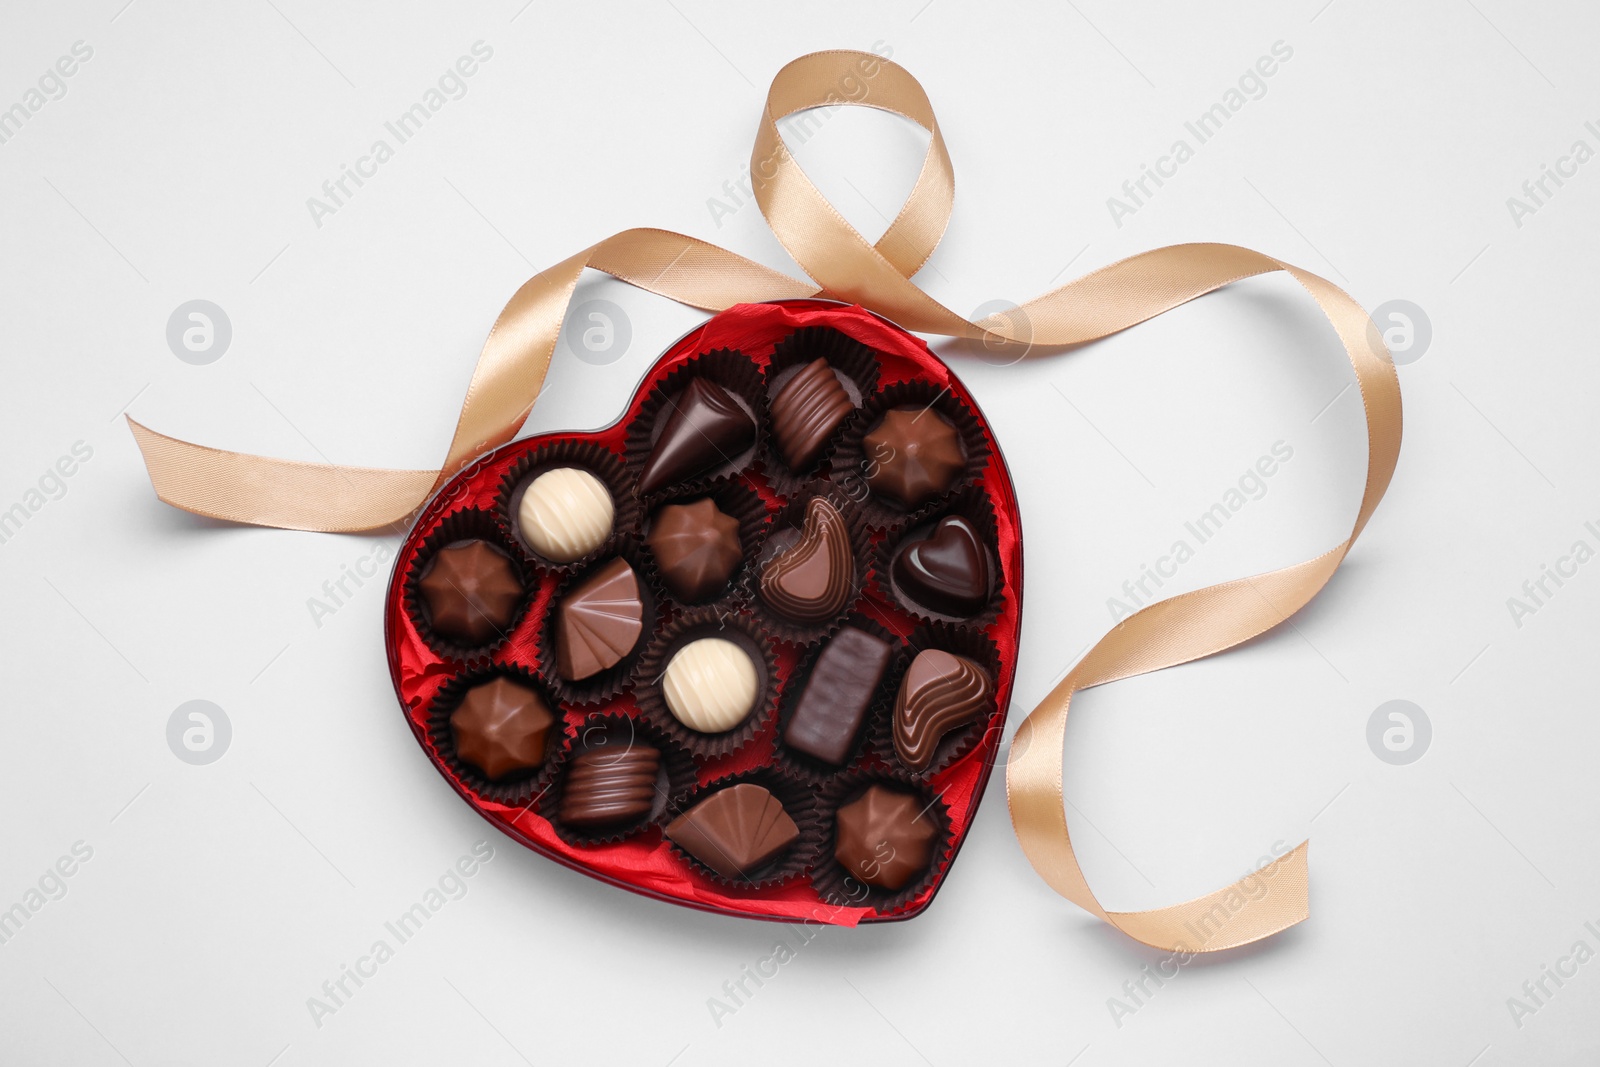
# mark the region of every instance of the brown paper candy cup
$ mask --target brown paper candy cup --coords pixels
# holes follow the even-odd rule
[[[651,494],[644,502],[652,507],[663,496],[680,496],[701,492],[722,481],[732,478],[754,465],[759,457],[765,414],[762,373],[759,367],[740,352],[730,349],[717,349],[696,356],[671,372],[652,388],[628,428],[625,451],[633,494],[637,499],[639,482],[650,454],[678,397],[694,378],[703,377],[727,390],[754,420],[757,428],[754,443],[739,453],[726,457],[727,462]]]
[[[979,628],[987,627],[997,618],[1006,594],[997,551],[997,528],[993,505],[980,485],[969,486],[904,519],[888,531],[875,547],[873,563],[873,582],[880,596],[922,622],[948,622]],[[929,536],[939,521],[948,516],[962,516],[974,527],[989,566],[989,595],[984,605],[969,616],[946,615],[918,602],[902,591],[893,575],[893,560],[902,546]]]
[[[517,460],[503,477],[496,503],[496,512],[508,535],[535,566],[548,572],[566,574],[585,568],[594,561],[614,554],[612,548],[618,537],[637,532],[639,511],[630,476],[623,459],[608,449],[591,441],[558,439],[536,447]],[[532,482],[546,472],[561,468],[578,468],[596,476],[611,495],[614,511],[611,533],[597,548],[574,561],[562,562],[543,556],[524,538],[518,520],[518,512],[523,494]]]
[[[540,814],[550,822],[557,835],[570,844],[591,847],[614,843],[642,832],[656,832],[671,809],[672,798],[686,793],[694,788],[696,781],[693,761],[685,751],[643,719],[619,713],[596,713],[588,715],[569,729],[569,738],[556,758],[552,776],[541,800]],[[660,753],[655,796],[648,812],[628,821],[604,827],[582,827],[564,821],[562,815],[563,798],[573,760],[579,755],[609,747],[621,754],[639,744],[649,745]]]
[[[780,803],[799,831],[799,837],[782,855],[738,878],[730,878],[706,865],[667,836],[668,843],[685,864],[702,876],[720,885],[747,891],[766,889],[797,878],[812,869],[825,831],[825,821],[814,789],[785,775],[776,768],[764,767],[723,777],[673,800],[673,813],[659,819],[664,831],[674,819],[721,790],[738,784],[753,783],[769,790]]]
[[[494,514],[469,507],[447,515],[424,541],[405,580],[404,599],[406,610],[424,641],[439,655],[464,663],[486,659],[506,641],[523,619],[538,591],[539,573],[510,539]],[[511,618],[492,640],[478,646],[465,645],[436,631],[427,604],[418,583],[428,573],[440,549],[472,540],[482,540],[506,556],[523,588],[523,595]]]
[[[763,441],[763,467],[769,480],[780,494],[791,492],[815,476],[828,465],[842,434],[876,388],[880,370],[878,358],[871,348],[842,332],[826,326],[802,327],[775,345],[766,373],[766,399],[768,411]],[[772,432],[771,403],[791,378],[807,364],[819,358],[826,359],[854,408],[832,432],[815,462],[800,470],[791,468],[781,454]]]
[[[857,606],[869,580],[872,556],[868,531],[852,503],[835,484],[824,480],[815,480],[803,485],[790,496],[788,504],[774,515],[763,544],[752,567],[747,569],[748,598],[758,614],[765,629],[783,642],[802,647],[814,644],[834,632]],[[850,593],[840,610],[825,620],[809,623],[786,617],[767,604],[760,594],[761,575],[770,561],[799,540],[808,503],[819,495],[832,503],[846,522],[854,574]]]
[[[566,705],[593,706],[614,697],[634,682],[636,670],[661,620],[662,591],[644,548],[630,536],[619,536],[613,539],[610,553],[593,561],[583,570],[568,574],[550,602],[543,619],[538,643],[540,675],[548,687]],[[612,667],[582,679],[572,680],[563,678],[558,669],[559,626],[563,604],[574,588],[619,556],[634,570],[643,606],[643,623],[638,640],[629,654]]]
[[[973,752],[990,729],[1000,733],[1004,727],[1004,717],[997,719],[994,686],[999,676],[999,656],[997,646],[981,629],[939,622],[923,624],[906,639],[907,648],[900,672],[889,689],[885,713],[875,721],[870,750],[876,758],[911,779],[926,783]],[[989,675],[991,692],[986,704],[973,721],[949,730],[937,743],[932,761],[921,771],[906,766],[894,742],[894,714],[899,688],[911,663],[918,653],[928,649],[937,649],[970,659],[982,667]]]
[[[836,906],[869,907],[880,915],[887,915],[906,905],[929,887],[949,864],[953,855],[954,845],[947,808],[940,797],[925,785],[900,774],[876,771],[865,771],[841,777],[827,788],[820,799],[820,807],[824,810],[825,830],[816,865],[811,874],[812,886],[825,901]],[[919,818],[933,820],[936,831],[931,847],[929,862],[923,872],[898,890],[889,890],[870,885],[839,863],[834,854],[837,839],[836,816],[838,809],[854,800],[874,783],[916,795],[925,805]]]
[[[907,381],[888,385],[870,399],[842,435],[833,456],[830,476],[858,503],[866,524],[875,529],[888,528],[980,478],[994,449],[976,413],[947,389],[927,381]],[[882,421],[887,412],[894,409],[917,409],[920,418],[940,418],[956,430],[966,465],[945,488],[927,500],[908,506],[872,488],[871,479],[888,456],[873,454],[865,439]]]
[[[748,612],[699,607],[684,612],[666,624],[646,652],[639,666],[634,696],[644,718],[701,762],[725,756],[744,747],[771,725],[776,707],[778,682],[776,649]],[[750,713],[737,726],[720,733],[704,733],[690,728],[676,718],[667,704],[661,683],[672,657],[691,641],[709,637],[722,638],[738,644],[749,656],[757,672],[757,695]]]
[[[507,805],[533,805],[548,787],[558,756],[572,734],[560,705],[533,672],[520,664],[490,664],[486,662],[472,667],[443,684],[431,700],[428,721],[428,740],[453,774],[479,797]],[[491,779],[477,766],[461,758],[458,752],[455,734],[449,720],[469,691],[496,678],[505,678],[538,694],[555,718],[546,739],[544,758],[539,767],[498,781]]]

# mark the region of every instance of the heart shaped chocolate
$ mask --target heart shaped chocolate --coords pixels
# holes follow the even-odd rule
[[[422,512],[398,554],[384,614],[391,673],[409,725],[438,770],[476,812],[527,847],[603,881],[674,903],[734,915],[847,924],[906,919],[927,907],[948,873],[993,770],[1013,682],[1020,617],[1021,548],[1015,494],[992,435],[966,388],[920,340],[864,310],[819,299],[732,307],[670,347],[647,373],[619,422],[597,432],[548,434],[513,442],[481,457],[444,486]],[[869,582],[870,561],[904,520],[900,500],[834,454],[806,455],[808,482],[795,486],[793,426],[774,436],[760,402],[774,349],[788,339],[792,356],[819,332],[870,348],[874,376],[835,430],[840,398],[829,396],[826,441],[841,441],[876,424],[856,417],[870,403],[894,407],[912,386],[962,412],[964,467],[926,505],[947,518],[898,547],[890,577]],[[615,507],[604,542],[570,563],[532,548],[537,535],[603,526],[590,494],[556,494],[526,520],[551,529],[522,530],[520,502],[531,479],[554,470],[588,471]],[[497,686],[551,717],[538,744],[518,733],[508,761],[478,737],[513,722],[501,707],[482,724],[461,708],[463,687]],[[968,522],[973,495],[998,521]],[[727,653],[715,662],[677,654],[690,647]],[[524,586],[521,594],[498,573],[507,558]],[[982,659],[983,679],[946,667]],[[886,837],[898,840],[893,865],[882,859]],[[482,540],[472,556],[445,550]],[[875,654],[851,655],[853,640]]]
[[[980,611],[990,599],[992,589],[988,557],[976,528],[964,516],[952,515],[941,519],[926,538],[908,540],[897,549],[891,565],[892,580],[900,592],[933,613],[956,618],[968,617]]]

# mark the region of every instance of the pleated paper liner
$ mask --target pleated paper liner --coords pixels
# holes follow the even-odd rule
[[[770,518],[766,503],[756,490],[742,480],[713,485],[709,490],[666,495],[652,505],[644,520],[644,540],[648,550],[650,535],[663,507],[678,504],[686,504],[709,498],[719,510],[738,521],[742,560],[720,594],[703,600],[690,600],[680,597],[671,589],[657,560],[657,572],[662,578],[662,585],[667,598],[672,604],[687,607],[703,606],[732,608],[748,595],[749,587],[745,577],[752,567],[768,528]]]
[[[836,631],[856,606],[868,584],[872,555],[868,532],[853,504],[838,486],[825,480],[819,479],[804,484],[790,495],[787,504],[774,515],[754,566],[747,569],[748,597],[766,630],[783,642],[803,647],[817,643]],[[839,611],[825,620],[807,624],[784,616],[767,604],[760,594],[761,574],[772,559],[799,541],[803,527],[807,505],[816,497],[826,498],[845,520],[852,553],[853,578],[851,592]]]
[[[444,683],[432,699],[428,719],[428,737],[438,756],[453,775],[479,797],[510,806],[530,805],[547,788],[562,750],[572,733],[561,708],[548,689],[531,670],[517,663],[485,663],[470,667]],[[546,738],[544,758],[539,767],[498,781],[491,779],[478,767],[460,757],[450,718],[470,690],[498,679],[504,678],[537,694],[543,699],[555,720]]]
[[[993,445],[976,413],[948,389],[928,380],[912,380],[887,385],[867,402],[843,432],[832,457],[830,478],[845,487],[850,496],[858,501],[865,521],[874,529],[888,528],[981,477],[993,453]],[[917,410],[919,419],[939,418],[954,427],[966,465],[947,487],[926,500],[907,505],[872,487],[874,477],[891,455],[868,445],[865,438],[882,423],[885,413],[895,409]]]
[[[564,574],[583,568],[598,559],[611,554],[611,548],[618,536],[637,533],[639,510],[631,475],[622,458],[610,450],[591,441],[558,438],[534,448],[518,459],[502,478],[496,504],[496,512],[508,535],[536,566],[550,572]],[[562,468],[575,468],[593,474],[605,487],[611,498],[614,511],[611,532],[597,548],[570,563],[552,560],[537,551],[523,535],[518,518],[518,512],[525,490],[542,474]]]
[[[569,573],[555,592],[540,623],[538,651],[541,678],[564,704],[580,706],[597,705],[621,693],[633,683],[644,653],[661,621],[663,594],[658,579],[643,547],[630,536],[619,535],[612,540],[608,555],[592,560],[583,570]],[[583,679],[571,680],[563,678],[559,671],[559,627],[562,605],[575,588],[619,556],[633,569],[644,606],[640,636],[630,653],[614,666]]]
[[[508,639],[522,620],[538,591],[539,575],[537,570],[511,541],[494,514],[474,508],[464,508],[445,516],[424,540],[405,579],[404,600],[407,612],[419,634],[431,649],[445,658],[463,663],[485,660]],[[479,646],[468,646],[438,633],[418,583],[430,570],[440,549],[474,540],[486,542],[506,557],[523,588],[523,594],[511,618],[492,640]]]
[[[672,371],[652,388],[628,427],[625,452],[633,494],[637,497],[639,482],[650,454],[676,404],[677,399],[694,378],[703,377],[727,390],[756,423],[756,432],[753,444],[736,455],[727,456],[725,463],[649,495],[645,502],[653,508],[655,501],[666,495],[679,496],[703,491],[746,470],[757,461],[766,413],[761,369],[737,350],[722,348],[698,355]]]
[[[939,795],[927,786],[904,775],[891,772],[867,770],[849,774],[836,780],[822,792],[819,802],[825,814],[824,836],[816,865],[811,874],[813,887],[826,902],[838,906],[867,907],[882,915],[890,914],[908,904],[931,886],[948,867],[955,847],[947,806]],[[837,810],[861,796],[873,784],[880,784],[900,792],[909,793],[919,798],[920,818],[933,820],[936,830],[926,870],[899,889],[889,890],[870,885],[840,864],[834,854],[837,841]]]
[[[583,848],[614,844],[641,832],[657,832],[672,808],[672,798],[685,794],[696,786],[696,778],[693,761],[685,751],[646,720],[617,712],[608,713],[594,712],[569,729],[568,740],[556,757],[552,777],[540,803],[540,813],[563,841]],[[621,754],[637,745],[648,745],[661,753],[655,795],[650,811],[636,819],[610,826],[587,828],[566,823],[562,817],[562,803],[567,777],[575,757],[592,751],[609,748]]]
[[[874,757],[911,779],[926,783],[973,752],[990,730],[1003,730],[1004,720],[996,721],[996,694],[1000,665],[998,648],[988,635],[976,628],[939,622],[923,624],[908,636],[903,668],[888,695],[885,714],[874,720],[869,746]],[[894,740],[894,714],[899,688],[917,654],[928,649],[941,650],[972,660],[988,674],[991,690],[985,705],[971,722],[954,728],[945,733],[936,746],[931,762],[921,771],[908,766],[900,755]]]
[[[743,783],[752,783],[767,789],[780,803],[799,831],[799,837],[783,854],[737,878],[730,878],[706,865],[672,840],[670,836],[666,838],[674,853],[696,873],[722,886],[748,891],[766,889],[800,877],[813,868],[826,827],[824,814],[818,805],[816,791],[804,783],[791,779],[775,767],[762,767],[720,778],[673,801],[674,814],[660,819],[664,831],[676,817],[683,814],[721,790]]]
[[[703,763],[725,756],[744,747],[770,725],[775,712],[779,682],[776,651],[757,621],[746,612],[697,607],[683,612],[663,626],[640,662],[634,696],[644,718]],[[748,654],[757,672],[757,696],[750,712],[739,724],[722,733],[705,733],[689,728],[677,719],[668,706],[661,684],[672,656],[689,643],[702,638],[721,638],[735,643]]]
[[[841,434],[874,391],[880,374],[878,357],[871,348],[840,331],[826,326],[809,326],[792,333],[776,344],[766,371],[766,400],[769,413],[763,436],[763,466],[774,488],[781,493],[791,492],[818,474],[827,464]],[[854,409],[834,429],[815,462],[798,471],[790,467],[779,450],[773,432],[772,401],[804,366],[820,358],[826,359]]]
[[[997,526],[992,501],[980,485],[969,485],[902,520],[888,531],[875,547],[873,555],[873,582],[879,596],[924,623],[948,622],[985,629],[996,620],[1004,604],[1005,583],[997,552]],[[987,557],[989,572],[989,594],[984,606],[967,617],[938,613],[901,591],[893,575],[893,560],[900,547],[930,536],[938,522],[948,516],[959,516],[968,520],[976,531],[981,548]]]
[[[840,628],[854,627],[890,642],[893,648],[888,666],[876,686],[844,762],[838,765],[828,763],[787,745],[784,736],[817,664],[829,641],[837,637],[838,631],[813,648],[806,650],[791,673],[779,701],[778,725],[774,746],[780,764],[788,774],[813,786],[820,786],[857,765],[863,754],[869,750],[879,722],[892,708],[892,697],[906,663],[904,646],[900,638],[877,622],[856,613],[844,621]]]

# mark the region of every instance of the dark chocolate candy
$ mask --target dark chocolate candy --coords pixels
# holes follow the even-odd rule
[[[671,822],[665,830],[666,836],[705,865],[728,879],[751,879],[752,874],[788,850],[799,836],[798,828],[781,803],[768,789],[746,781],[717,791]]]
[[[594,747],[574,757],[562,787],[558,816],[562,822],[579,829],[601,829],[619,826],[645,818],[652,810],[657,794],[661,754],[654,747],[635,742],[627,745]]]
[[[497,781],[517,773],[537,768],[544,760],[550,734],[558,719],[537,693],[502,676],[470,689],[449,718],[458,756],[464,761],[476,767],[492,780]]]
[[[864,437],[863,446],[868,484],[873,491],[907,508],[915,508],[932,500],[954,483],[965,467],[960,438],[954,427],[933,408],[906,407],[887,410],[879,424]]]
[[[786,746],[838,767],[845,762],[877,688],[889,664],[893,649],[891,643],[867,631],[846,625],[829,640],[818,657],[783,735]]]
[[[442,637],[468,647],[487,644],[502,635],[514,616],[524,594],[524,588],[511,561],[503,551],[483,540],[469,540],[440,548],[418,581],[418,589],[426,606],[433,629]]]
[[[860,797],[838,809],[835,858],[852,876],[872,886],[891,891],[902,889],[928,867],[939,829],[921,797],[874,783]]]
[[[799,539],[767,562],[760,577],[759,592],[763,601],[781,615],[801,623],[823,623],[839,613],[849,601],[855,587],[855,562],[846,520],[828,500],[817,496],[808,503]]]
[[[891,564],[892,579],[899,592],[933,613],[954,617],[966,617],[975,614],[988,602],[991,591],[989,556],[976,530],[968,520],[960,516],[947,516],[939,521],[928,537],[905,542],[895,551]]]
[[[625,559],[618,558],[611,561],[566,593],[559,608],[557,635],[557,668],[561,677],[571,681],[584,679],[615,666],[628,656],[638,644],[643,628],[644,603],[637,575]]]
[[[911,770],[922,771],[931,764],[940,741],[949,731],[974,721],[987,707],[993,692],[993,684],[988,672],[971,660],[939,649],[928,649],[918,653],[899,686],[892,722],[893,743],[900,758]]]
[[[647,541],[659,568],[662,580],[674,595],[688,603],[714,599],[727,589],[728,584],[742,557],[738,520],[722,512],[710,498],[686,504],[667,505],[657,513]]]
[[[853,405],[830,364],[825,359],[819,358],[804,366],[784,384],[770,402],[773,435],[780,453],[790,468],[796,471],[805,471],[818,459],[828,440],[853,409]]]
[[[755,441],[756,425],[752,417],[726,389],[704,378],[694,378],[678,396],[669,401],[664,416],[665,422],[641,473],[639,489],[641,493],[649,494],[681,481],[731,463]]]

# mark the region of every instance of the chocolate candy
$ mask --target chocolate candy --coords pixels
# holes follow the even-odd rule
[[[498,781],[520,772],[537,768],[544,760],[550,734],[558,719],[537,693],[502,676],[470,689],[449,718],[458,756],[465,762],[476,767],[492,780]]]
[[[674,595],[688,603],[713,599],[725,591],[742,558],[738,520],[722,512],[710,498],[687,504],[667,505],[657,514],[647,541],[660,569],[662,580]]]
[[[483,540],[470,540],[440,548],[417,582],[418,589],[426,605],[433,629],[441,636],[466,646],[483,646],[502,635],[511,622],[524,595],[524,588],[511,561],[500,549]]]
[[[880,681],[889,664],[893,649],[892,643],[866,631],[847,625],[829,640],[818,657],[783,735],[786,746],[838,767],[845,762]]]
[[[816,462],[830,437],[854,407],[830,364],[821,357],[807,364],[784,384],[770,402],[773,436],[781,455],[790,468],[802,472]]]
[[[557,668],[561,677],[570,681],[580,680],[614,667],[628,656],[637,645],[643,630],[644,604],[638,577],[625,559],[617,558],[606,564],[568,592],[558,608],[557,647]]]
[[[722,733],[744,721],[754,707],[759,687],[759,677],[752,659],[743,647],[729,639],[707,637],[688,642],[672,656],[663,674],[662,693],[670,713],[688,728],[704,733]]]
[[[800,831],[779,800],[767,788],[746,781],[717,791],[671,822],[665,830],[666,836],[706,866],[728,879],[749,879],[752,874],[788,850],[799,837]]]
[[[850,600],[855,586],[855,563],[846,521],[833,504],[820,496],[808,502],[799,540],[768,561],[760,576],[759,591],[761,599],[780,615],[803,624],[826,622],[840,612]]]
[[[603,746],[588,750],[574,757],[564,783],[557,815],[563,823],[581,829],[602,829],[616,827],[642,819],[650,814],[656,799],[661,755],[655,747],[635,742],[624,746]]]
[[[893,744],[900,758],[911,770],[922,771],[930,765],[941,738],[951,730],[975,721],[986,708],[993,694],[993,683],[987,671],[970,659],[937,649],[926,649],[916,656],[901,683],[892,717]]]
[[[903,543],[894,553],[891,564],[892,579],[899,592],[933,613],[954,617],[968,617],[981,610],[989,600],[991,589],[989,557],[974,526],[963,516],[947,516],[939,521],[928,537]]]
[[[939,829],[921,797],[874,783],[856,800],[841,807],[837,812],[835,858],[852,876],[872,886],[891,891],[902,889],[928,867]]]
[[[726,389],[704,378],[696,378],[669,404],[663,427],[652,448],[640,477],[639,491],[643,494],[649,494],[681,481],[731,463],[754,443],[757,428],[754,419]]]
[[[575,561],[600,547],[611,534],[615,511],[614,501],[604,483],[589,471],[571,467],[551,469],[538,476],[523,492],[517,512],[518,531],[531,548],[551,561],[562,563]]]
[[[873,491],[907,508],[915,508],[930,501],[949,488],[963,471],[965,462],[958,432],[944,417],[931,408],[904,407],[887,410],[879,424],[863,438],[868,484]]]

